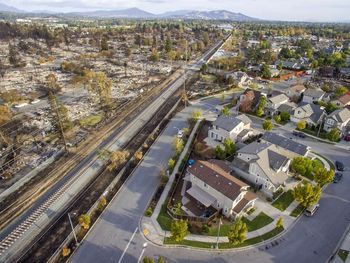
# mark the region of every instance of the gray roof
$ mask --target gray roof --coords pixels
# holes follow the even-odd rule
[[[321,90],[315,89],[306,89],[305,93],[304,91],[304,96],[307,96],[315,98],[322,98],[325,94],[325,92]]]
[[[349,120],[350,118],[350,110],[348,108],[344,108],[335,111],[330,114],[329,117],[334,118],[337,122],[342,123],[343,123]]]
[[[288,103],[281,104],[278,108],[279,111],[282,112],[289,112],[289,113],[298,106],[293,102],[286,102]]]
[[[262,138],[264,140],[292,152],[296,153],[300,155],[305,156],[309,149],[308,147],[302,144],[296,142],[292,140],[271,132],[266,132]]]
[[[244,125],[251,123],[252,123],[251,119],[244,114],[241,114],[235,117],[240,120],[244,123]]]
[[[268,142],[260,142],[254,141],[241,149],[237,151],[238,153],[253,154],[257,154],[262,151],[269,147],[272,144]]]
[[[274,104],[278,104],[283,102],[285,101],[289,101],[289,98],[284,94],[280,94],[275,96],[274,96],[270,98],[269,97],[269,101],[270,101]]]
[[[287,157],[280,154],[272,150],[269,149],[267,150],[268,154],[269,164],[271,168],[272,168],[276,171],[280,169],[281,167],[285,165],[288,160],[288,158]]]
[[[230,132],[231,131],[238,125],[242,122],[243,122],[242,120],[237,118],[238,117],[230,116],[220,115],[213,123],[213,125],[217,126],[220,128]]]
[[[319,122],[321,118],[325,113],[325,111],[323,107],[319,105],[311,103],[312,104],[308,103],[302,102],[299,105],[299,107],[295,109],[292,113],[293,116],[295,112],[295,111],[301,108],[301,110],[305,111],[309,119],[315,124]]]

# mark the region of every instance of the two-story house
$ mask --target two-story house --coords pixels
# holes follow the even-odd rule
[[[306,88],[304,85],[300,84],[301,85],[296,85],[292,86],[285,91],[286,94],[289,98],[294,99],[294,98],[299,99],[302,95],[305,92]]]
[[[209,130],[208,133],[208,137],[209,139],[221,142],[225,141],[226,139],[230,139],[234,141],[236,141],[240,134],[241,133],[245,130],[250,130],[251,122],[251,121],[246,115],[242,114],[241,115],[235,116],[229,116],[221,115],[213,122],[212,126]]]
[[[238,150],[236,158],[232,161],[232,170],[238,175],[251,183],[270,197],[277,190],[285,185],[285,182],[288,178],[288,171],[291,160],[297,155],[264,140],[260,142],[256,141]]]
[[[313,103],[313,102],[322,100],[325,95],[325,92],[321,90],[317,89],[306,89],[308,90],[304,91],[302,102],[309,103]]]
[[[188,196],[189,196],[188,200],[193,199],[200,203],[203,207],[212,207],[222,211],[222,214],[228,217],[235,218],[242,215],[246,211],[253,207],[257,196],[251,192],[248,191],[249,186],[245,183],[235,177],[228,172],[229,168],[223,161],[215,160],[210,160],[208,161],[198,161],[188,168],[185,179],[190,183],[190,188],[186,191],[184,200]]]
[[[289,102],[289,98],[284,94],[279,94],[268,98],[267,105],[265,108],[265,113],[272,116],[273,115],[278,114],[279,111],[278,110],[280,106]]]
[[[291,121],[295,123],[296,124],[301,121],[305,121],[309,126],[316,126],[322,122],[324,117],[326,114],[324,107],[311,103],[312,104],[308,103],[301,102],[298,107],[294,109],[291,113],[291,118],[290,116]]]
[[[334,103],[339,107],[345,107],[350,105],[350,91],[348,92],[342,96],[332,102]]]
[[[335,128],[339,129],[342,133],[342,134],[346,134],[349,127],[348,128],[350,121],[350,111],[348,108],[345,108],[334,111],[325,118],[324,125],[324,130],[327,132],[331,131],[334,127]]]

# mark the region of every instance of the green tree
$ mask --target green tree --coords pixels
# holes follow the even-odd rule
[[[260,117],[264,115],[265,108],[267,104],[267,98],[264,96],[262,96],[260,100],[258,108],[256,112],[257,116],[259,116]]]
[[[276,123],[280,123],[281,121],[281,115],[276,115],[275,114],[274,119],[276,122]]]
[[[271,120],[267,120],[265,121],[264,121],[263,125],[263,129],[267,131],[271,131],[272,130],[274,126]]]
[[[150,57],[150,59],[152,62],[156,62],[159,61],[160,56],[158,51],[155,49],[154,50],[153,48],[152,53]]]
[[[170,173],[172,172],[175,166],[175,160],[173,159],[169,159],[168,164],[168,166]]]
[[[201,71],[202,73],[206,73],[208,70],[208,65],[207,64],[203,64],[201,67]]]
[[[168,35],[165,42],[165,50],[168,54],[171,50],[172,52],[172,42],[170,36]]]
[[[267,64],[263,64],[261,72],[261,77],[266,79],[270,79],[271,77],[271,71],[268,65]]]
[[[336,142],[340,141],[341,137],[341,133],[337,128],[333,128],[327,135],[328,140],[335,142]]]
[[[235,222],[230,228],[228,235],[229,242],[234,245],[237,245],[242,243],[246,240],[247,236],[248,229],[246,223],[244,223],[240,218],[235,221]]]
[[[283,217],[279,217],[278,221],[276,223],[276,227],[279,228],[284,228],[284,222]]]
[[[298,156],[300,157],[295,157],[292,161],[291,166],[290,164],[290,169],[294,172],[302,176],[311,177],[312,173],[313,173],[314,169],[313,161],[311,159],[304,157]]]
[[[230,108],[226,106],[224,106],[222,110],[222,114],[225,116],[230,116],[231,114]]]
[[[321,187],[333,181],[335,173],[334,174],[334,170],[328,170],[324,168],[323,168],[316,170],[314,175],[314,179],[318,184]]]
[[[300,121],[297,123],[297,127],[299,130],[303,130],[306,129],[307,125],[307,122],[305,121]]]
[[[290,120],[290,113],[285,111],[283,111],[283,113],[282,111],[280,115],[281,117],[281,121],[284,122],[289,122]]]
[[[217,145],[215,149],[215,153],[217,158],[221,160],[224,160],[226,157],[226,153],[224,149],[219,145]]]
[[[107,35],[106,37],[105,34],[102,38],[101,43],[101,51],[107,51],[109,48]]]
[[[300,183],[294,188],[293,193],[294,196],[297,201],[304,207],[308,207],[317,203],[321,197],[321,192],[322,194],[321,188],[318,186],[314,186],[307,182],[303,182],[305,183]]]
[[[173,220],[171,224],[171,238],[177,242],[180,242],[187,236],[188,232],[188,225],[187,221],[180,219],[182,220]]]
[[[337,96],[341,96],[347,93],[348,91],[348,89],[346,87],[342,86],[336,89],[336,94]]]
[[[197,109],[193,111],[192,114],[192,118],[196,121],[198,121],[202,116],[202,111],[199,109]]]
[[[237,149],[235,142],[231,139],[226,139],[224,142],[225,151],[227,156],[231,156],[234,155]]]
[[[155,263],[155,260],[152,258],[146,256],[145,258],[144,256],[143,263]]]
[[[208,46],[209,42],[209,36],[207,32],[204,32],[203,35],[203,42],[205,46]]]
[[[177,138],[177,136],[174,140],[173,145],[175,149],[177,155],[180,155],[183,150],[185,145],[184,140],[180,139],[182,138]]]

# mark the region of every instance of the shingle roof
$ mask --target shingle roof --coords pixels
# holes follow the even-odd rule
[[[331,117],[337,120],[337,122],[343,123],[349,120],[350,118],[350,110],[346,108],[342,108],[344,109],[340,109],[333,112],[328,116]]]
[[[251,119],[244,114],[241,114],[235,117],[240,120],[244,123],[244,125],[251,123],[252,123]]]
[[[345,105],[349,103],[350,101],[350,92],[347,93],[339,98],[338,101],[339,101],[343,104]]]
[[[237,118],[233,116],[229,116],[221,115],[213,122],[213,125],[217,126],[220,128],[230,132],[231,131],[242,122],[242,120]]]
[[[308,96],[316,98],[322,98],[320,97],[324,96],[325,92],[321,90],[313,89],[308,89],[304,92],[304,96]]]
[[[262,142],[260,143],[256,141],[253,142],[242,148],[237,151],[238,153],[253,154],[257,154],[267,148],[272,144],[268,142]]]
[[[285,101],[287,101],[290,99],[284,94],[280,94],[276,96],[274,96],[268,99],[274,104],[278,104],[281,103]]]
[[[248,187],[248,185],[231,175],[227,171],[228,167],[225,163],[216,160],[202,161],[201,160],[196,162],[193,166],[189,167],[188,170],[191,174],[207,184],[219,192],[226,196],[232,200],[235,200],[241,192],[243,187]]]
[[[292,140],[271,132],[267,132],[263,135],[262,139],[266,141],[276,145],[287,150],[298,154],[304,156],[308,152],[309,148],[306,146],[302,144],[296,142]]]
[[[269,163],[270,167],[274,169],[276,171],[280,169],[281,167],[285,165],[288,160],[288,158],[287,157],[280,154],[272,150],[268,149],[267,150]]]
[[[320,118],[325,114],[324,108],[319,105],[307,103],[301,102],[303,103],[300,103],[298,108],[297,108],[292,112],[293,116],[296,110],[300,109],[306,112],[306,118],[309,118],[312,122],[316,123],[319,122]]]

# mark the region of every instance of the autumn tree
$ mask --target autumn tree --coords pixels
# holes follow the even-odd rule
[[[312,205],[315,205],[319,201],[322,192],[320,187],[318,186],[314,186],[311,184],[307,182],[302,182],[304,183],[300,183],[293,189],[293,194],[296,200],[304,207],[308,207]]]
[[[307,125],[307,122],[305,121],[300,121],[297,123],[297,127],[299,130],[303,130],[306,129]]]
[[[177,136],[174,140],[173,145],[177,155],[180,155],[183,150],[185,146],[184,140],[180,139],[182,138],[177,138]]]
[[[106,168],[110,171],[112,171],[118,168],[122,165],[126,163],[130,154],[128,151],[124,150],[125,151],[115,151],[110,154],[108,167]]]
[[[65,246],[64,246],[62,250],[62,256],[64,257],[68,257],[70,255],[71,251],[71,249],[69,247]]]
[[[0,125],[2,125],[6,123],[11,120],[12,116],[12,114],[9,108],[7,107],[9,106],[4,105],[0,105]]]
[[[229,242],[234,245],[237,245],[242,243],[246,240],[247,236],[248,229],[246,223],[244,223],[239,217],[235,222],[230,228],[228,235]]]
[[[187,236],[188,232],[188,225],[187,221],[180,219],[182,220],[173,220],[171,224],[171,238],[177,242],[180,242]]]
[[[225,116],[230,116],[231,114],[230,108],[226,106],[224,106],[222,110],[222,114]]]
[[[55,94],[61,90],[61,86],[59,85],[58,80],[56,75],[52,73],[50,73],[50,74],[46,76],[46,83],[47,89],[51,92]]]
[[[192,114],[192,118],[196,121],[198,121],[202,116],[202,111],[199,109],[197,109],[193,111]]]
[[[284,221],[283,217],[279,217],[279,218],[276,223],[276,227],[279,228],[284,228]]]
[[[168,163],[168,167],[171,174],[175,166],[175,160],[173,159],[169,159]]]
[[[91,221],[91,218],[89,214],[82,214],[79,218],[79,223],[82,228],[86,230],[89,229]]]

